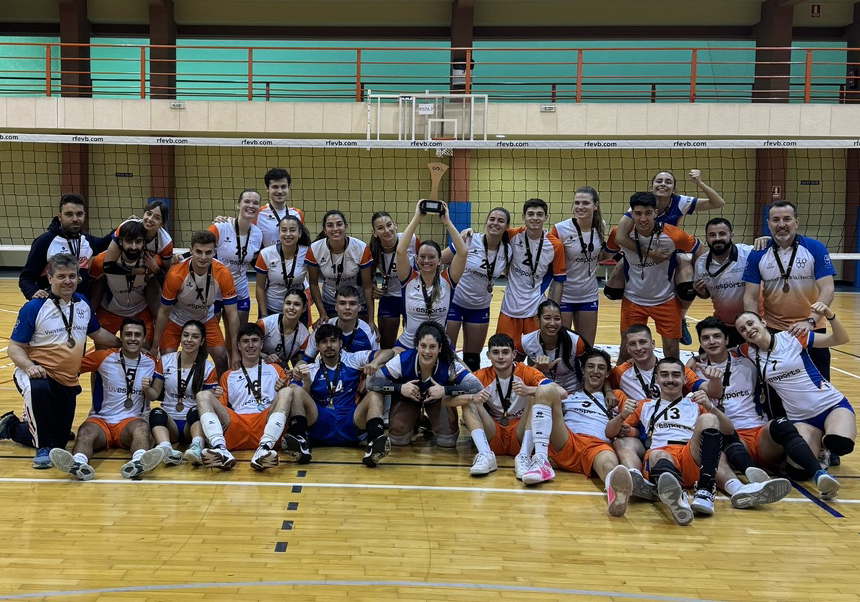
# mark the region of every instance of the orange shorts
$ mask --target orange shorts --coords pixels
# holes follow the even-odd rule
[[[599,453],[606,451],[615,452],[610,444],[592,435],[575,434],[569,431],[567,443],[558,452],[550,445],[549,458],[554,461],[559,468],[572,472],[578,472],[590,477],[594,460]]]
[[[494,421],[496,429],[495,434],[489,443],[492,451],[498,455],[515,456],[520,452],[521,443],[517,437],[516,430],[520,419],[511,419],[507,426],[501,425],[498,421]]]
[[[165,349],[174,349],[179,347],[182,327],[174,322],[169,320],[163,334],[158,348]],[[214,317],[205,322],[206,330],[206,343],[207,347],[220,347],[225,345],[225,340],[218,321]]]
[[[129,424],[137,420],[143,420],[142,418],[132,417],[127,418],[115,424],[110,424],[101,418],[95,417],[90,417],[85,420],[85,423],[90,423],[96,425],[103,431],[106,441],[106,449],[115,448],[124,448],[128,449],[128,446],[121,444],[120,439],[122,433]]]
[[[745,445],[754,463],[758,466],[764,466],[768,464],[761,456],[759,450],[760,442],[765,426],[745,429],[737,429],[736,431],[741,440]]]
[[[698,481],[700,474],[700,466],[696,463],[691,454],[689,441],[684,445],[670,445],[656,449],[667,452],[670,456],[676,468],[680,470],[682,478],[682,486],[687,487],[691,487]],[[649,455],[653,450],[648,449],[645,454],[644,476],[649,479]]]
[[[620,330],[623,334],[630,325],[639,324],[647,325],[649,318],[653,319],[658,334],[669,339],[681,339],[681,311],[679,299],[675,298],[655,306],[640,306],[623,297],[621,307]]]
[[[513,339],[516,349],[520,354],[524,354],[521,341],[522,336],[539,329],[536,317],[520,318],[516,318],[510,317],[500,312],[498,319],[496,333],[501,333],[508,334]]]
[[[103,308],[99,308],[96,313],[97,319],[101,328],[113,334],[118,334],[124,317],[110,312]],[[142,320],[145,325],[145,339],[151,341],[154,335],[154,324],[149,309],[147,308],[132,317]]]
[[[247,414],[238,414],[231,409],[227,408],[230,422],[224,433],[227,450],[256,450],[263,433],[269,413],[268,410]]]

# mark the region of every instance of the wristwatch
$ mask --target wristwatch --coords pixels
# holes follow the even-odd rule
[[[812,325],[814,327],[816,324],[816,320],[813,318],[807,318],[806,321]]]

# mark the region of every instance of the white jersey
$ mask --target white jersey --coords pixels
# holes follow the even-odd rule
[[[425,287],[423,280],[418,271],[411,267],[410,275],[401,282],[405,311],[403,329],[398,340],[398,345],[406,349],[415,348],[414,335],[420,325],[427,321],[435,321],[444,328],[447,322],[447,316],[454,288],[449,278],[447,270],[441,271],[439,279],[439,290],[438,300],[433,299],[435,290],[434,286]]]
[[[319,271],[319,284],[324,305],[331,307],[335,305],[336,290],[341,286],[350,285],[359,289],[361,304],[365,302],[363,289],[359,282],[359,274],[362,268],[374,266],[369,247],[357,238],[347,237],[346,247],[343,253],[333,254],[325,238],[313,242],[306,255],[306,264],[310,267],[316,267]]]
[[[605,434],[606,427],[610,419],[617,414],[617,408],[609,409],[602,391],[594,392],[591,397],[581,389],[562,400],[562,407],[565,423],[569,431],[575,434],[592,436],[608,443],[609,441]],[[619,390],[616,394],[623,397],[619,400],[623,405],[626,398]]]
[[[543,373],[548,377],[561,386],[569,393],[582,390],[582,373],[578,357],[586,351],[586,345],[583,339],[571,331],[565,331],[571,341],[572,355],[570,362],[573,370],[563,361],[559,362],[555,367]],[[557,358],[558,348],[551,350],[545,350],[542,344],[539,330],[521,336],[521,342],[524,353],[533,363],[538,356],[545,355],[553,361]]]
[[[744,244],[735,244],[731,250],[725,264],[719,265],[712,257],[710,252],[702,255],[695,262],[695,280],[703,280],[709,293],[714,310],[714,315],[722,320],[726,325],[733,325],[738,314],[742,312],[744,307],[743,300],[745,284],[743,280],[743,276],[749,254],[752,250],[752,246]]]
[[[723,397],[719,400],[714,400],[721,408],[723,412],[732,422],[736,429],[750,429],[764,426],[768,421],[761,407],[756,405],[755,398],[755,392],[757,380],[756,368],[750,360],[731,351],[729,355],[731,361],[729,371],[726,370],[727,362],[716,363],[710,364],[705,357],[702,363],[698,363],[695,372],[700,378],[705,379],[704,372],[704,366],[711,365],[724,371],[724,390]]]
[[[511,245],[500,242],[498,249],[485,251],[484,246],[485,234],[475,233],[465,241],[467,249],[467,257],[463,273],[453,296],[453,302],[459,306],[468,309],[484,309],[489,307],[492,299],[492,293],[487,288],[507,269],[511,252]],[[492,267],[492,279],[488,279],[488,270]],[[452,242],[448,249],[457,254]]]
[[[276,395],[275,384],[279,379],[286,378],[282,369],[274,364],[269,364],[260,360],[259,364],[250,368],[230,370],[223,374],[220,381],[222,392],[221,402],[231,407],[236,414],[253,414],[268,410]]]
[[[844,395],[832,386],[820,373],[811,360],[806,349],[814,340],[815,332],[795,337],[786,332],[779,332],[774,335],[773,347],[772,351],[760,350],[746,343],[739,347],[739,351],[756,365],[756,369],[781,398],[787,418],[791,420],[805,420],[816,416],[838,404],[844,399]]]
[[[145,241],[144,250],[162,258],[162,260],[169,262],[164,266],[169,268],[174,249],[173,240],[169,233],[162,227],[157,232],[153,240]],[[122,222],[115,232],[115,237],[119,238],[119,229],[126,223],[132,221],[142,222],[141,218],[133,220],[126,220]]]
[[[175,420],[186,420],[187,412],[192,409],[197,407],[196,397],[192,387],[193,382],[197,375],[192,373],[192,368],[185,368],[181,370],[181,375],[177,373],[177,363],[181,352],[173,352],[161,356],[161,372],[156,372],[155,377],[164,381],[164,398],[161,402],[161,406],[168,415]],[[207,359],[205,363],[204,374],[202,384],[202,390],[214,389],[218,384],[215,368],[212,362]],[[177,407],[180,385],[179,381],[180,377],[184,386],[181,409]]]
[[[267,308],[260,308],[260,314],[265,315],[281,312],[284,299],[288,290],[294,287],[307,288],[303,285],[307,272],[305,262],[308,246],[298,246],[292,258],[284,259],[281,253],[281,245],[279,241],[276,244],[266,247],[261,250],[254,267],[256,272],[264,277]],[[262,284],[258,278],[256,287]]]
[[[342,331],[341,339],[342,343],[342,351],[352,353],[362,351],[375,351],[379,350],[379,342],[378,337],[364,320],[357,319],[356,325],[353,330],[346,332]],[[303,354],[303,359],[308,362],[314,360],[317,356],[318,352],[316,342],[313,336],[310,336]],[[326,324],[338,325],[338,317],[331,317]]]
[[[263,355],[277,354],[281,361],[286,363],[303,353],[310,340],[308,327],[298,321],[296,329],[286,335],[282,330],[282,314],[273,314],[258,320],[257,325],[262,329],[264,334],[262,342]]]
[[[485,402],[484,407],[493,419],[498,421],[505,416],[515,419],[522,418],[526,405],[527,398],[519,396],[512,388],[517,380],[530,388],[552,383],[542,373],[534,368],[521,363],[515,363],[510,377],[497,379],[497,374],[492,366],[480,369],[473,374],[480,382],[489,395],[489,401]],[[507,399],[508,407],[506,413],[503,398]]]
[[[602,246],[598,230],[594,228],[578,231],[573,218],[555,224],[550,233],[556,236],[564,247],[566,270],[566,278],[561,299],[563,303],[589,303],[598,299],[597,265]]]
[[[107,286],[101,300],[101,307],[114,315],[126,317],[132,317],[145,310],[148,306],[145,294],[145,289],[147,285],[147,274],[124,275],[104,273],[104,263],[105,253],[101,253],[92,259],[89,272],[93,279],[104,276]],[[133,264],[128,264],[121,257],[120,262],[125,268],[145,267],[142,258]]]
[[[383,252],[381,260],[383,264],[375,266],[382,279],[382,285],[385,297],[401,298],[401,287],[400,282],[397,276],[396,252],[386,253]],[[407,250],[410,266],[414,265],[414,259],[416,255],[419,244],[419,240],[413,235],[412,240]],[[398,232],[397,237],[398,245],[403,233]]]
[[[249,299],[249,294],[247,274],[249,268],[253,267],[256,255],[262,247],[262,233],[258,227],[252,224],[247,235],[243,236],[236,233],[235,218],[230,218],[229,222],[213,224],[209,229],[217,237],[216,256],[230,271],[233,277],[235,289],[238,297],[242,299]]]
[[[651,437],[650,450],[671,445],[684,445],[692,438],[696,422],[700,414],[706,413],[703,407],[693,401],[688,397],[683,397],[675,403],[661,399],[648,399],[639,401],[636,409],[632,415],[627,418],[625,422],[639,429],[642,435]]]
[[[537,308],[552,280],[563,282],[565,278],[564,250],[557,238],[544,232],[539,239],[532,240],[527,235],[525,226],[515,229],[509,229],[508,233],[511,247],[511,258],[508,271],[508,284],[501,303],[501,313],[512,318],[528,318],[536,316]]]
[[[142,352],[134,359],[122,357],[119,349],[93,350],[84,356],[80,372],[97,372],[93,386],[93,400],[89,417],[97,417],[109,424],[117,424],[128,418],[143,418],[149,410],[150,402],[144,395],[142,385],[142,378],[153,379],[156,372],[160,371],[158,361],[148,353]]]
[[[261,231],[263,236],[262,243],[262,247],[268,247],[279,241],[279,222],[287,214],[298,217],[301,222],[304,223],[302,212],[297,208],[286,205],[280,210],[275,210],[270,203],[261,207],[256,217],[255,224]]]
[[[620,364],[610,371],[609,381],[613,389],[619,389],[628,397],[634,399],[644,399],[652,396],[652,389],[655,385],[654,365],[649,369],[639,368],[631,359]],[[683,391],[686,394],[696,390],[706,383],[691,370],[685,367],[684,372],[685,381]]]

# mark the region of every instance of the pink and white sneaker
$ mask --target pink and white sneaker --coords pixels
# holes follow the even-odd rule
[[[607,476],[606,485],[606,490],[608,507],[608,511],[611,516],[619,517],[625,514],[633,488],[632,478],[627,468],[620,465],[614,468]]]
[[[534,485],[554,479],[555,475],[554,471],[550,463],[547,459],[535,458],[529,468],[523,475],[522,482],[527,485]]]

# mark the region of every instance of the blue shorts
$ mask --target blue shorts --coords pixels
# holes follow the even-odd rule
[[[489,323],[490,317],[490,311],[489,307],[481,309],[470,309],[460,306],[452,301],[450,304],[447,316],[447,320],[458,322],[463,322],[477,324],[482,324]]]
[[[191,439],[186,440],[184,433],[187,421],[183,419],[184,420],[173,419],[177,427],[178,433],[178,441],[181,443],[189,443]]]
[[[249,312],[251,304],[250,302],[250,298],[238,298],[236,306],[238,311],[243,312]],[[216,314],[221,313],[224,307],[223,301],[217,299],[214,303],[214,310]]]
[[[309,428],[309,434],[312,444],[321,446],[332,445],[356,445],[362,440],[364,432],[358,430],[354,423],[354,410],[348,411],[335,407],[331,408],[317,404],[318,418]]]
[[[404,314],[403,301],[401,297],[384,296],[377,300],[377,316],[379,319],[388,318],[399,318]]]
[[[854,415],[854,410],[846,398],[843,398],[843,400],[828,409],[813,417],[801,420],[792,420],[792,423],[806,423],[822,431],[825,431],[824,423],[831,412],[836,409],[841,408],[849,409]]]
[[[562,302],[560,305],[562,312],[598,312],[598,299],[591,302],[579,303],[568,303]]]

